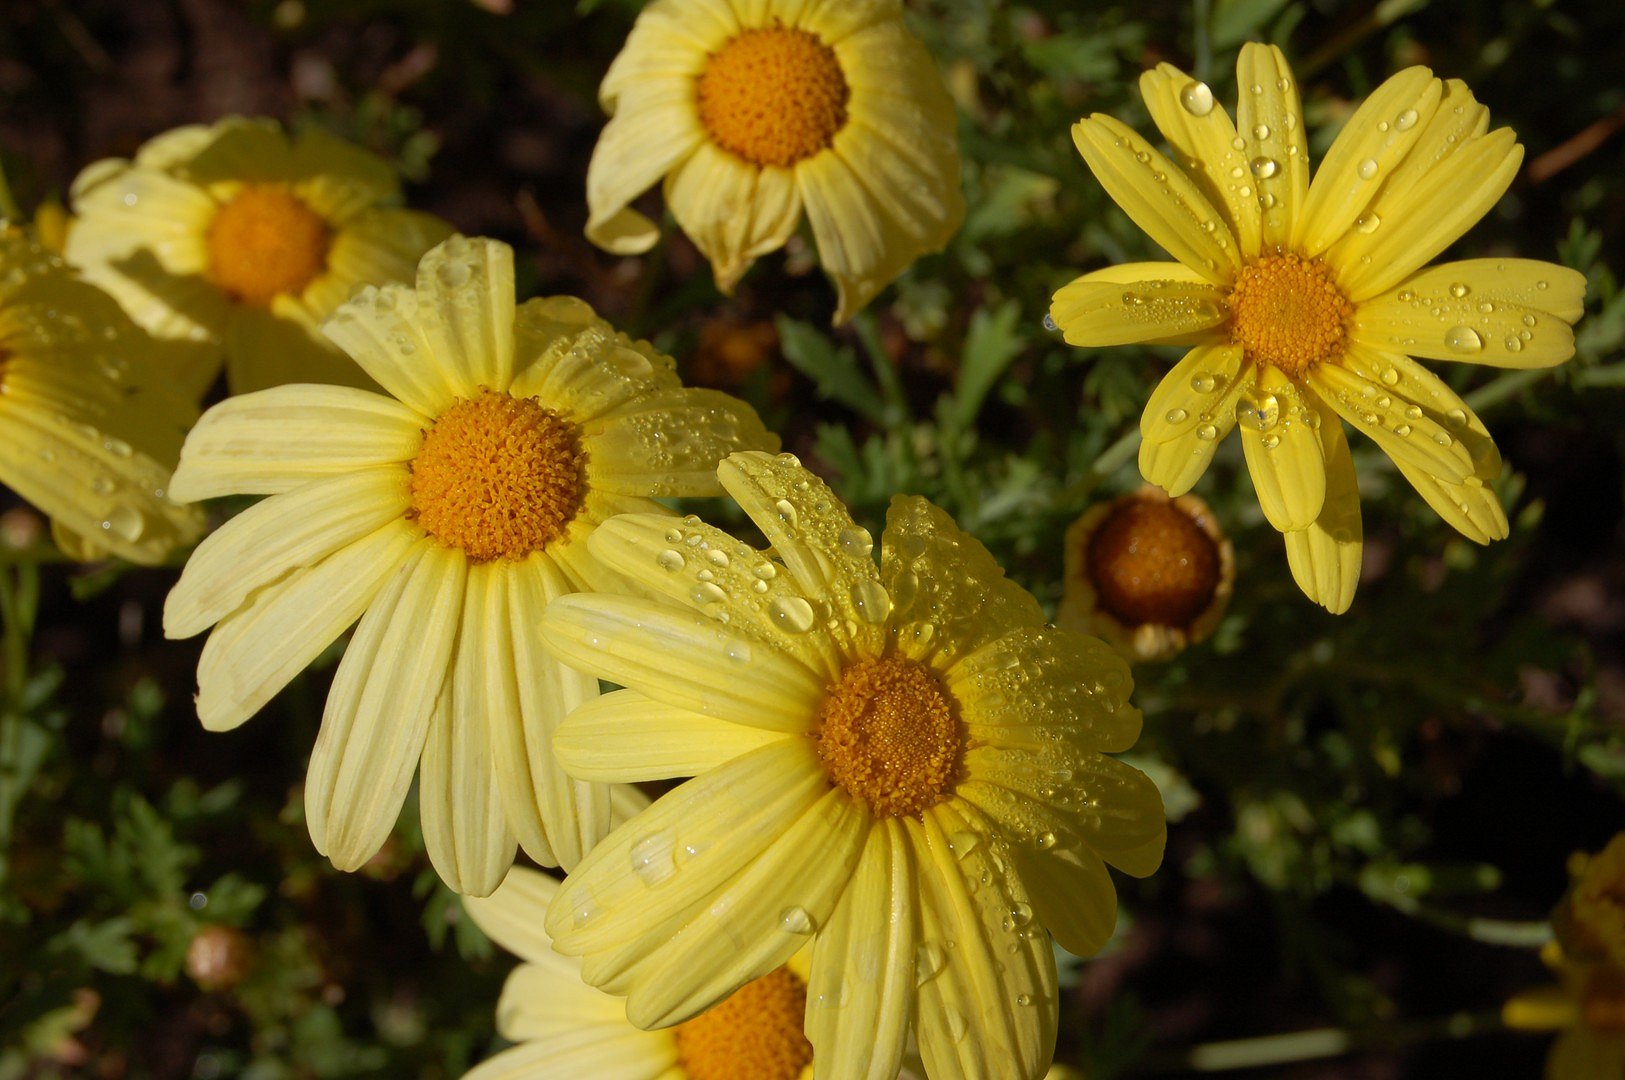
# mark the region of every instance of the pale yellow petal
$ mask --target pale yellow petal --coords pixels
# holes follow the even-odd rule
[[[256,593],[247,604],[221,620],[205,643],[199,664],[196,708],[203,727],[215,731],[231,730],[253,716],[367,610],[387,578],[394,575],[422,534],[404,522],[395,522],[331,555],[318,564],[293,570],[286,578]]]
[[[1266,519],[1280,532],[1309,527],[1321,513],[1326,491],[1326,476],[1321,443],[1317,430],[1323,419],[1331,422],[1311,396],[1302,394],[1296,385],[1276,368],[1267,366],[1260,374],[1256,396],[1240,403],[1242,442],[1249,473]]]
[[[1207,470],[1220,443],[1235,425],[1233,413],[1228,416],[1216,416],[1212,424],[1166,441],[1142,440],[1138,452],[1138,468],[1147,482],[1161,488],[1173,498],[1189,491]]]
[[[1439,106],[1444,86],[1426,67],[1414,66],[1395,74],[1379,85],[1351,116],[1328,151],[1312,181],[1299,221],[1295,249],[1306,258],[1318,255],[1356,226],[1378,191],[1381,182],[1412,150]]]
[[[461,612],[467,563],[463,556],[426,538],[373,600],[355,632],[335,676],[311,758],[305,792],[306,818],[314,846],[341,870],[355,870],[375,853],[393,828],[422,753],[433,708],[447,678]]]
[[[839,45],[846,37],[871,26],[886,24],[901,19],[903,10],[900,0],[754,0],[764,11],[782,15],[788,23],[805,28],[817,34],[826,44]]]
[[[337,308],[359,284],[412,283],[421,256],[452,234],[450,225],[433,215],[417,211],[387,207],[372,207],[355,216],[334,234],[327,258],[328,273],[307,289],[303,297],[321,319]]]
[[[421,447],[426,418],[382,395],[336,386],[294,385],[228,398],[207,411],[188,435],[170,492],[174,498],[192,501],[232,494],[277,494],[313,480],[410,460]]]
[[[1472,460],[1474,478],[1492,481],[1502,473],[1502,459],[1489,432],[1474,410],[1436,375],[1408,356],[1398,353],[1384,353],[1361,346],[1350,348],[1343,365],[1372,384],[1379,383],[1407,405],[1407,418],[1419,409],[1425,417],[1465,447]]]
[[[578,1080],[583,1077],[613,1077],[617,1080],[667,1080],[676,1060],[675,1043],[669,1034],[640,1032],[623,1022],[618,1028],[607,1024],[584,1026],[549,1040],[527,1042],[511,1048],[483,1062],[464,1074],[462,1080]]]
[[[1310,169],[1303,112],[1297,82],[1280,48],[1254,42],[1243,45],[1237,60],[1238,109],[1236,122],[1262,207],[1262,250],[1290,245],[1303,212]]]
[[[209,138],[188,159],[174,163],[174,173],[200,187],[234,188],[245,182],[289,182],[296,177],[291,142],[276,120],[260,117],[226,116],[212,125]]]
[[[923,823],[906,822],[920,866],[922,940],[937,947],[921,949],[916,1030],[927,1073],[933,1078],[1011,1077],[1015,1080],[1039,1080],[1053,1059],[1058,1003],[1055,960],[1048,934],[1033,919],[1029,897],[1020,880],[995,861],[987,843],[966,843],[981,833],[976,823],[945,802],[926,813]]]
[[[1116,927],[1118,906],[1115,886],[1101,857],[1085,846],[1057,847],[1042,850],[1033,845],[1016,844],[1010,850],[1017,873],[1028,893],[1037,921],[1052,933],[1059,945],[1077,957],[1091,957],[1100,950],[1111,937]]]
[[[192,637],[239,608],[255,590],[279,580],[290,571],[313,564],[393,520],[403,519],[409,506],[406,471],[398,468],[375,468],[315,481],[258,503],[232,518],[199,544],[164,603],[164,633],[171,638]]]
[[[673,360],[644,341],[634,341],[597,317],[589,305],[571,296],[530,300],[517,308],[514,327],[518,372],[509,392],[517,397],[537,396],[554,408],[564,409],[578,423],[587,421],[661,391],[681,388]]]
[[[1437,419],[1384,386],[1337,364],[1323,364],[1309,372],[1308,380],[1313,390],[1356,430],[1373,439],[1393,460],[1455,484],[1475,474],[1475,465],[1470,449]]]
[[[1128,702],[1133,683],[1126,661],[1100,639],[1054,627],[1028,626],[1010,631],[959,659],[946,673],[947,686],[957,702],[967,735],[978,743],[1035,745],[1062,740],[1102,752],[1124,752],[1138,740],[1142,725],[1140,712]]]
[[[1509,536],[1509,523],[1495,490],[1474,476],[1461,483],[1451,483],[1397,458],[1395,463],[1404,477],[1445,521],[1474,542],[1484,544]]]
[[[416,284],[418,302],[411,315],[423,340],[448,378],[450,391],[459,398],[473,398],[483,389],[504,392],[513,380],[515,368],[515,342],[513,330],[515,303],[513,249],[500,241],[452,236],[426,253],[418,265]]]
[[[707,62],[707,53],[688,40],[663,34],[658,52],[645,44],[654,36],[645,28],[646,17],[640,20],[610,75],[630,64],[638,65],[635,77],[616,81],[612,113],[593,151],[586,179],[589,216],[585,234],[595,244],[619,255],[637,254],[650,249],[659,238],[658,226],[628,205],[673,170],[681,168],[705,141],[695,102],[694,80]],[[613,85],[605,78],[606,91]]]
[[[398,199],[400,184],[394,168],[388,161],[364,148],[316,127],[303,129],[292,141],[290,168],[295,193],[327,221],[343,226],[371,207]]]
[[[419,309],[432,306],[432,301],[422,300],[412,287],[395,282],[381,286],[364,285],[320,326],[321,332],[395,398],[424,417],[436,417],[453,403],[464,373],[438,356],[420,328]]]
[[[732,454],[717,470],[723,487],[758,526],[805,600],[828,605],[834,617],[825,622],[831,636],[859,655],[880,655],[885,637],[884,625],[893,602],[880,587],[880,574],[872,555],[873,541],[867,531],[856,525],[842,502],[823,480],[801,466],[793,456],[751,452]],[[815,621],[805,601],[801,604],[784,604],[769,613],[791,633],[811,629]]]
[[[321,336],[311,325],[259,308],[243,307],[231,313],[223,336],[229,390],[235,396],[288,384],[329,384],[376,390],[378,385],[345,353]]]
[[[511,665],[503,664],[501,652],[510,629],[506,616],[506,563],[469,565],[462,611],[449,677],[436,702],[420,764],[419,806],[426,852],[443,882],[455,892],[484,897],[497,888],[513,863],[516,845],[496,775],[496,726],[520,723]]]
[[[65,258],[95,281],[104,277],[126,275],[141,263],[127,264],[123,261],[139,251],[148,252],[163,271],[177,275],[201,275],[207,264],[204,234],[218,206],[204,190],[153,169],[132,167],[104,171],[91,182],[77,181],[72,201],[76,220],[68,236]]]
[[[634,688],[663,703],[721,719],[778,731],[795,732],[807,729],[822,697],[825,682],[794,659],[754,642],[751,638],[712,619],[665,604],[623,596],[574,594],[553,600],[541,622],[541,639],[555,657],[585,672]]]
[[[1560,364],[1574,354],[1574,337],[1571,326],[1582,315],[1586,278],[1576,271],[1550,263],[1523,259],[1478,259],[1447,263],[1424,269],[1358,306],[1353,331],[1357,341],[1379,350],[1428,358],[1516,368],[1539,368]]]
[[[1161,379],[1149,398],[1140,419],[1141,436],[1148,442],[1167,442],[1186,437],[1204,426],[1219,426],[1227,416],[1233,420],[1237,400],[1256,386],[1256,369],[1244,363],[1244,352],[1240,346],[1224,344],[1198,346],[1190,351]],[[1208,443],[1216,444],[1219,436],[1216,431]]]
[[[1338,284],[1357,305],[1392,288],[1457,240],[1494,206],[1515,178],[1524,154],[1512,131],[1503,128],[1467,142],[1416,179],[1387,212],[1375,203],[1369,212],[1380,215],[1381,224],[1370,232],[1354,229],[1328,251],[1327,259],[1337,270]]]
[[[1236,236],[1243,258],[1255,258],[1260,250],[1261,212],[1250,164],[1227,110],[1215,100],[1210,88],[1166,61],[1141,74],[1140,89],[1149,113],[1193,181]]]
[[[869,829],[860,860],[828,924],[818,932],[813,947],[812,971],[808,985],[807,1036],[814,1046],[814,1076],[836,1080],[893,1080],[897,1075],[907,1043],[913,1011],[918,922],[913,853],[904,828],[897,819],[878,821]]]
[[[659,514],[615,516],[594,531],[587,544],[598,561],[653,594],[715,618],[727,614],[729,628],[749,634],[756,642],[805,666],[815,676],[833,682],[844,665],[839,643],[823,625],[803,626],[801,613],[808,602],[779,562],[715,527]]]
[[[1075,124],[1072,130],[1075,145],[1108,194],[1149,237],[1180,262],[1215,284],[1226,284],[1239,262],[1239,250],[1233,234],[1204,194],[1186,174],[1128,126],[1105,114],[1096,114]]]
[[[716,390],[683,388],[659,392],[581,424],[589,485],[600,490],[653,498],[710,496],[722,493],[715,470],[728,454],[741,450],[778,451],[779,438],[768,431],[753,408],[743,401]]]
[[[801,204],[793,170],[775,167],[759,168],[710,142],[701,142],[667,177],[665,198],[678,224],[713,265],[717,287],[727,295],[757,257],[782,247],[800,220]]]
[[[730,0],[655,0],[642,9],[620,53],[613,60],[598,93],[605,112],[618,112],[622,96],[657,75],[697,76],[709,56],[742,28]]]
[[[600,690],[596,679],[559,662],[545,651],[536,628],[549,601],[568,592],[571,586],[546,551],[506,568],[507,639],[513,654],[519,706],[517,721],[493,728],[498,775],[514,829],[532,858],[571,870],[610,829],[612,820],[611,791],[605,785],[577,780],[565,772],[553,749],[554,735],[565,716],[596,699]],[[497,602],[494,591],[487,599]]]
[[[1052,298],[1049,314],[1069,344],[1088,348],[1137,343],[1164,343],[1219,326],[1229,316],[1223,295],[1209,283],[1150,278],[1124,284],[1115,267],[1104,275],[1084,274],[1059,289]]]
[[[1352,602],[1360,576],[1363,545],[1358,483],[1341,420],[1331,415],[1323,416],[1319,431],[1326,472],[1326,494],[1321,514],[1308,528],[1283,534],[1291,574],[1305,594],[1333,614],[1344,613]]]
[[[554,751],[571,776],[603,782],[637,782],[695,776],[784,737],[780,733],[720,720],[666,705],[633,690],[620,690],[588,702],[571,712],[559,728],[553,744]]]
[[[523,866],[516,866],[497,889],[485,897],[464,895],[462,905],[483,932],[501,947],[535,965],[546,966],[560,960],[570,968],[579,968],[578,964],[558,956],[543,925],[547,909],[559,889],[559,880]],[[580,986],[578,969],[571,980]]]

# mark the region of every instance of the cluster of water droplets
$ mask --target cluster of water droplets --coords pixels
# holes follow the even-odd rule
[[[1450,354],[1469,358],[1500,350],[1517,355],[1531,342],[1543,319],[1552,317],[1528,302],[1530,296],[1511,300],[1501,295],[1482,294],[1467,282],[1453,281],[1441,290],[1404,287],[1394,296],[1416,314],[1400,317],[1397,330],[1389,330],[1392,346],[1407,351],[1423,346],[1437,347],[1441,343]],[[1551,284],[1542,278],[1534,283],[1535,290],[1546,291]],[[1505,265],[1496,268],[1504,274]]]
[[[1138,283],[1120,294],[1120,304],[1115,313],[1131,321],[1150,326],[1187,326],[1218,323],[1226,317],[1223,304],[1213,298],[1212,289],[1185,282],[1159,280]]]

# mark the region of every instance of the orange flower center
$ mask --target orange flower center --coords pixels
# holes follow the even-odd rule
[[[463,551],[472,562],[481,563],[503,558],[519,561],[561,535],[579,510],[585,491],[579,429],[531,398],[521,399],[485,390],[478,397],[460,400],[439,416],[424,437],[422,447],[410,464],[411,518],[440,542]]]
[[[857,663],[844,670],[821,704],[816,729],[817,751],[831,780],[878,817],[917,816],[945,798],[957,775],[963,742],[952,700],[936,675],[924,665],[897,656]]]
[[[1274,366],[1290,376],[1299,377],[1318,364],[1341,357],[1354,307],[1334,283],[1331,270],[1319,260],[1306,260],[1293,253],[1285,253],[1265,258],[1242,269],[1229,295],[1231,341],[1243,347],[1247,359]]]
[[[690,1080],[795,1080],[813,1057],[813,1048],[803,1032],[807,990],[801,979],[784,967],[745,985],[716,1007],[675,1027],[679,1066]]]
[[[1220,559],[1216,543],[1190,516],[1172,503],[1130,498],[1104,520],[1090,539],[1086,559],[1090,576],[1099,591],[1102,606],[1127,625],[1155,624],[1176,627],[1188,626],[1211,604],[1220,579]]]
[[[267,307],[277,295],[301,293],[324,270],[332,236],[327,223],[305,203],[282,187],[267,185],[249,185],[217,211],[206,232],[207,278],[240,302]]]
[[[711,55],[696,87],[700,121],[716,145],[755,165],[787,167],[828,148],[846,122],[850,92],[835,52],[812,33],[778,25],[741,32]]]

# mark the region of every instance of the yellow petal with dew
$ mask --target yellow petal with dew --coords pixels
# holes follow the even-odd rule
[[[1169,63],[1159,63],[1156,68],[1142,73],[1140,83],[1141,94],[1154,122],[1175,151],[1175,156],[1210,203],[1219,212],[1238,241],[1243,259],[1257,258],[1261,240],[1261,213],[1250,165],[1233,122],[1224,107],[1216,102],[1210,88]]]
[[[633,690],[620,690],[588,702],[571,712],[554,738],[554,751],[571,775],[592,781],[631,783],[699,775],[785,736],[779,733],[720,720],[663,704]]]
[[[1266,519],[1279,531],[1306,528],[1320,515],[1326,491],[1325,466],[1317,428],[1325,418],[1313,397],[1302,394],[1294,383],[1273,366],[1261,371],[1256,394],[1237,403],[1244,452],[1250,475]]]
[[[1238,108],[1236,125],[1251,169],[1262,212],[1261,248],[1266,251],[1292,244],[1305,203],[1310,169],[1303,112],[1296,80],[1282,51],[1277,46],[1249,43],[1242,46],[1237,63]]]
[[[1359,581],[1363,548],[1363,537],[1357,477],[1340,418],[1329,415],[1323,417],[1319,432],[1326,471],[1326,495],[1321,513],[1308,528],[1284,533],[1289,568],[1304,594],[1333,614],[1343,614],[1351,604]]]
[[[1455,484],[1474,474],[1475,466],[1470,449],[1440,422],[1383,385],[1336,364],[1323,364],[1308,373],[1308,382],[1319,397],[1355,429],[1373,439],[1395,461]]]

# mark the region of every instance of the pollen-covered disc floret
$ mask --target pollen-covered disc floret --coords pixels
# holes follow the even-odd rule
[[[331,228],[314,210],[284,187],[251,184],[223,205],[207,229],[208,278],[240,302],[267,307],[277,295],[298,295],[324,271],[332,236]]]
[[[1291,376],[1300,377],[1317,365],[1340,357],[1344,349],[1348,323],[1355,309],[1337,286],[1331,268],[1320,260],[1307,260],[1289,252],[1268,257],[1241,268],[1229,297],[1231,341],[1241,346],[1249,360],[1274,366]]]
[[[804,1034],[806,984],[787,968],[782,967],[746,985],[711,1010],[675,1027],[679,1066],[690,1080],[795,1080],[813,1057],[813,1047]]]
[[[845,668],[820,707],[816,731],[817,751],[831,779],[878,817],[917,816],[946,797],[957,773],[962,740],[953,704],[936,675],[920,663],[896,656],[859,662]]]
[[[1151,623],[1185,627],[1208,608],[1220,581],[1219,546],[1190,516],[1172,502],[1129,498],[1111,513],[1094,534],[1085,558],[1104,607],[1128,625]]]
[[[579,510],[584,492],[584,461],[578,427],[534,400],[487,391],[474,398],[460,400],[435,419],[410,467],[411,515],[424,530],[448,546],[462,550],[472,562],[481,563],[503,558],[519,561],[560,536]]]
[[[696,85],[700,121],[717,145],[758,166],[788,167],[827,148],[846,122],[849,89],[836,54],[812,32],[777,25],[741,32],[711,55]]]

